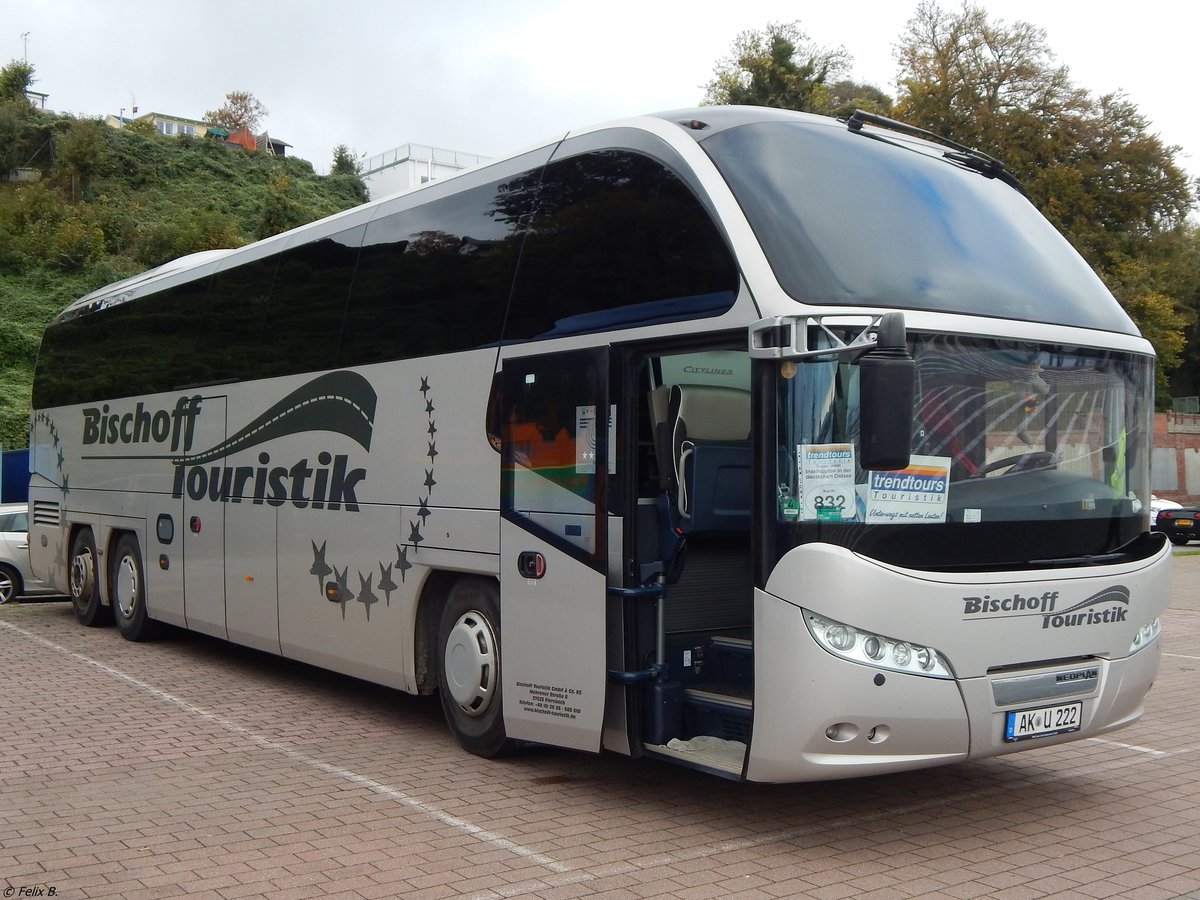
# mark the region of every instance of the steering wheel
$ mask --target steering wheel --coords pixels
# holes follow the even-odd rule
[[[1012,474],[1046,468],[1053,468],[1056,461],[1056,453],[1049,451],[1034,451],[1005,457],[985,464],[979,467],[972,473],[971,478],[982,478],[993,472],[1009,467],[1007,474]]]

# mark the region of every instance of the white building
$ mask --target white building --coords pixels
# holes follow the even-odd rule
[[[409,143],[364,160],[361,176],[368,189],[370,199],[376,199],[489,162],[491,158],[473,154]]]

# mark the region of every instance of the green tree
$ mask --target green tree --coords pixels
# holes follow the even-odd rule
[[[75,214],[64,220],[51,237],[48,249],[48,259],[61,268],[68,271],[80,270],[103,254],[105,247],[104,235],[101,228],[84,215]]]
[[[287,175],[280,173],[271,177],[267,183],[257,235],[260,239],[281,233],[304,223],[309,220],[300,197],[297,187]]]
[[[816,111],[840,118],[849,117],[855,110],[860,109],[887,116],[892,116],[893,98],[879,88],[869,84],[843,79],[828,86],[825,107]]]
[[[344,144],[339,144],[335,149],[329,179],[335,189],[339,189],[355,203],[363,203],[369,199],[369,193],[360,173],[362,168],[361,157],[355,155],[354,151]]]
[[[345,175],[359,175],[361,171],[361,159],[345,144],[338,144],[333,150],[333,159],[330,174]]]
[[[232,91],[226,94],[225,103],[216,109],[205,112],[204,119],[208,122],[233,132],[245,127],[253,133],[257,131],[269,112],[265,105],[250,92],[242,91]]]
[[[23,162],[23,149],[21,145],[21,138],[24,132],[24,122],[28,108],[22,109],[16,102],[0,102],[0,181],[6,179],[9,172],[19,167]]]
[[[10,172],[26,163],[25,155],[28,151],[21,141],[33,109],[25,95],[33,81],[34,66],[22,61],[14,60],[0,69],[0,181],[5,180]]]
[[[31,87],[34,81],[34,67],[27,62],[15,59],[0,69],[0,103],[9,102],[19,102],[28,106],[29,102],[26,93]]]
[[[797,22],[789,23],[770,23],[763,31],[749,30],[738,35],[728,56],[716,64],[713,80],[708,83],[702,103],[706,105],[720,104],[755,105],[806,111],[821,111],[829,106],[829,84],[849,70],[851,58],[844,48],[831,49],[819,47],[810,40]]]
[[[62,121],[66,128],[57,128],[54,143],[54,163],[51,177],[73,203],[85,198],[93,176],[107,164],[110,156],[105,131],[106,127],[99,120],[87,119],[70,119]]]

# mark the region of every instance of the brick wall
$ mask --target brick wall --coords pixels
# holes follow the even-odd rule
[[[1154,493],[1160,497],[1174,500],[1190,505],[1200,502],[1200,415],[1165,412],[1155,414],[1151,485]]]

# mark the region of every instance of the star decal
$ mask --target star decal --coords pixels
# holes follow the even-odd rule
[[[333,569],[325,562],[326,546],[327,542],[323,542],[319,550],[314,541],[311,541],[314,555],[314,562],[308,573],[317,577],[319,591],[323,596],[324,590],[324,577],[332,573]]]
[[[432,417],[429,422],[428,430],[428,434],[432,437],[438,430]]]
[[[338,601],[341,607],[343,620],[345,620],[346,614],[346,607],[349,602],[354,599],[354,594],[349,590],[348,583],[348,567],[339,572],[335,568],[334,573],[337,585],[338,597]]]
[[[378,589],[384,592],[387,605],[390,606],[390,596],[399,586],[392,579],[392,574],[393,564],[389,564],[385,569],[383,563],[379,563],[381,577],[378,585]]]
[[[410,530],[409,542],[413,547],[415,551],[419,549],[419,545],[424,539],[420,531],[420,526],[416,523],[410,521]]]
[[[431,389],[429,383],[428,377],[422,377],[421,380],[420,392],[421,392],[423,396],[428,394]]]
[[[364,579],[361,572],[359,572],[360,589],[357,601],[365,606],[367,620],[370,621],[370,606],[378,602],[378,598],[372,590],[371,583],[373,579],[373,572]]]
[[[428,506],[429,497],[420,500],[420,506],[417,513],[418,517],[422,519],[422,526],[424,526],[426,519],[432,514]]]
[[[407,556],[408,550],[407,546],[402,547],[397,544],[397,560],[395,565],[399,567],[402,583],[405,579],[405,575],[408,569],[412,568],[413,564],[409,562]]]
[[[433,476],[433,470],[426,470],[426,476],[424,484],[425,487],[431,490],[437,483]]]
[[[432,400],[428,400],[426,404],[426,410],[427,415],[431,415],[435,410],[434,403],[433,405]]]
[[[438,454],[435,441],[429,441],[429,449],[427,455],[432,461]]]

